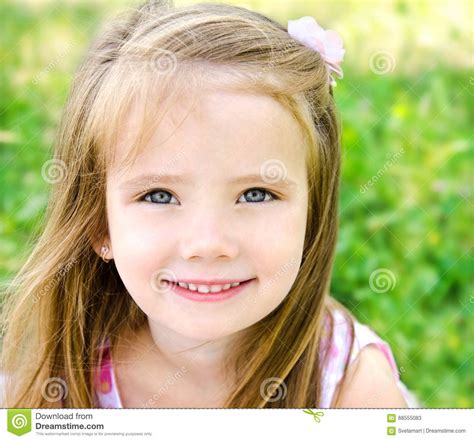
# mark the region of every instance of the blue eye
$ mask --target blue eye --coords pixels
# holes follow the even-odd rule
[[[250,189],[243,193],[242,197],[246,194],[251,194],[250,201],[246,201],[252,203],[261,202],[269,202],[274,200],[278,200],[279,198],[277,197],[272,193],[262,188],[252,188],[254,189]],[[265,200],[265,194],[269,195],[270,196],[270,200]],[[263,195],[262,194],[264,195],[264,200],[259,200],[259,195]]]
[[[163,195],[170,195],[171,197],[175,197],[168,192],[168,191],[157,189],[149,192],[143,196],[142,200],[149,202],[161,204],[166,204],[169,200],[168,196],[163,197]]]
[[[271,192],[262,188],[252,188],[244,192],[239,200],[246,194],[251,194],[250,198],[245,198],[246,202],[252,203],[265,202],[270,202],[274,200],[280,200],[277,196]],[[142,201],[159,204],[166,204],[170,201],[170,197],[175,198],[171,193],[165,190],[159,189],[155,189],[145,194],[139,200]],[[266,195],[270,196],[270,200],[265,200]],[[260,195],[264,195],[262,200]]]

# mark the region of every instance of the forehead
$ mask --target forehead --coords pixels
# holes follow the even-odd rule
[[[156,118],[147,118],[151,123],[149,127],[142,127],[143,121],[140,116],[140,106],[132,106],[120,131],[110,175],[128,177],[136,173],[179,170],[189,172],[198,169],[210,177],[220,173],[225,174],[235,169],[258,168],[267,162],[273,161],[287,172],[291,170],[293,174],[301,174],[305,166],[304,139],[300,126],[290,111],[275,99],[267,95],[215,89],[203,89],[198,92],[179,96],[156,111]],[[130,152],[130,147],[145,128],[148,134],[131,166],[125,168],[121,165]]]

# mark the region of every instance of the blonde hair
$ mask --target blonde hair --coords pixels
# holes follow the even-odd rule
[[[273,97],[288,108],[299,123],[304,134],[309,187],[307,223],[302,261],[297,278],[285,299],[271,314],[249,328],[245,340],[240,342],[235,360],[237,382],[224,407],[320,407],[323,367],[328,348],[322,345],[324,320],[335,307],[350,313],[328,295],[337,234],[340,161],[340,132],[333,95],[325,65],[319,53],[308,49],[290,37],[283,26],[264,16],[241,7],[207,3],[178,8],[164,2],[148,2],[108,25],[93,42],[76,74],[61,121],[53,160],[65,165],[63,179],[53,185],[47,210],[45,227],[30,256],[9,287],[2,322],[6,331],[3,342],[2,368],[8,377],[4,406],[41,408],[54,406],[44,395],[44,388],[51,379],[64,379],[68,392],[62,401],[65,407],[95,407],[94,376],[101,357],[98,348],[107,335],[113,343],[124,329],[137,329],[147,318],[127,292],[113,263],[104,264],[91,245],[106,234],[108,229],[105,202],[105,177],[117,140],[117,132],[132,104],[143,105],[143,117],[140,134],[129,155],[134,158],[156,123],[156,114],[147,106],[154,105],[165,114],[167,102],[184,91],[195,90],[204,83]],[[271,376],[286,384],[286,395],[280,400],[267,400],[261,393],[262,382]],[[150,96],[161,97],[150,105]]]

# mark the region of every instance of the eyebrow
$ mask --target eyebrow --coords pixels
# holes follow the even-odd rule
[[[144,189],[152,187],[153,185],[161,183],[166,184],[181,184],[189,186],[194,185],[189,175],[157,174],[143,174],[126,181],[120,185],[120,189],[126,190],[129,189]],[[271,179],[265,180],[261,174],[256,173],[233,178],[228,181],[229,184],[249,184],[258,182],[276,187],[284,188],[288,188],[296,186],[296,182],[288,178],[275,180]]]

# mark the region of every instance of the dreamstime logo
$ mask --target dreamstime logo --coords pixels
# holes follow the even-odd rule
[[[67,383],[62,379],[58,377],[53,377],[46,380],[42,385],[41,389],[42,395],[44,399],[50,402],[56,402],[62,400],[66,398],[68,393]]]
[[[177,59],[176,55],[172,52],[164,49],[156,49],[156,53],[153,54],[152,60],[152,65],[155,70],[161,75],[165,75],[173,73],[177,67]]]
[[[285,180],[287,174],[287,170],[283,162],[275,159],[271,159],[264,162],[260,169],[260,173],[263,180],[268,183],[275,183],[279,181]]]
[[[68,43],[67,47],[62,50],[40,73],[36,75],[32,82],[35,85],[39,83],[44,77],[57,67],[57,66],[61,61],[62,59],[68,55],[69,55],[71,48],[75,46],[75,43],[70,42],[72,43]]]
[[[7,428],[8,432],[12,433],[18,436],[23,435],[31,431],[31,409],[8,409],[7,414]]]
[[[48,293],[52,290],[74,265],[78,260],[74,259],[69,262],[63,267],[59,270],[54,279],[50,281],[47,285],[43,287],[41,291],[33,296],[33,303],[35,303],[44,295]]]
[[[390,52],[381,50],[375,52],[370,56],[369,61],[369,66],[372,72],[378,75],[383,75],[391,72],[395,69],[396,63],[395,57]]]
[[[360,186],[360,193],[364,193],[378,181],[401,157],[405,152],[403,147],[393,155],[387,153],[388,160],[384,163],[383,167],[378,170],[376,174],[372,176],[366,184]]]
[[[296,265],[298,261],[296,258],[292,258],[291,260],[286,263],[281,267],[279,269],[268,282],[265,283],[262,287],[262,291],[266,291],[272,288],[278,280],[280,278],[287,273],[290,269]]]
[[[380,268],[372,272],[369,279],[369,283],[370,287],[374,292],[379,293],[383,293],[388,291],[393,290],[396,284],[396,279],[394,273],[388,269],[384,268]]]
[[[22,414],[16,414],[12,419],[12,424],[15,429],[20,429],[27,426],[28,420],[26,416]]]
[[[59,182],[63,180],[67,172],[67,168],[65,162],[59,159],[52,159],[45,162],[42,167],[41,172],[43,179],[47,182],[51,184]]]
[[[298,263],[298,260],[293,257],[292,259],[279,268],[279,269],[273,276],[270,280],[262,284],[260,289],[256,292],[241,301],[241,303],[246,310],[253,306],[266,295],[271,295],[272,291],[272,287],[277,283],[278,279],[284,276],[294,266]],[[242,314],[242,310],[236,308],[233,312],[236,314]]]
[[[284,42],[281,50],[277,53],[272,53],[271,61],[266,64],[258,73],[252,80],[253,85],[256,85],[262,78],[266,73],[275,68],[288,53],[292,49],[294,49],[294,42]]]
[[[148,408],[153,406],[159,399],[162,395],[166,395],[169,391],[170,387],[177,383],[183,376],[183,374],[187,372],[187,368],[183,365],[172,377],[168,377],[166,383],[159,388],[158,392],[153,395],[143,406]]]
[[[370,408],[374,407],[378,407],[381,399],[383,400],[385,395],[385,387],[379,387],[375,393],[371,394],[365,402],[364,407]],[[390,382],[393,381],[393,371],[392,374],[384,375],[382,380],[388,385],[390,385]],[[405,372],[404,366],[397,367],[399,376]]]
[[[285,398],[287,393],[287,389],[286,385],[282,379],[277,377],[271,377],[266,379],[261,383],[260,390],[260,394],[263,399],[268,402],[273,402],[278,401]]]
[[[173,271],[166,268],[164,268],[154,272],[151,279],[151,287],[153,291],[159,294],[164,293],[170,290],[170,283],[168,282],[177,283],[178,281],[176,276]]]

